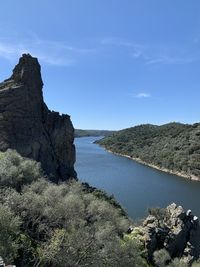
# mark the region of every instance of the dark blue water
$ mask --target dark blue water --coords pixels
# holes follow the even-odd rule
[[[200,215],[200,182],[191,181],[177,176],[168,174],[143,165],[129,159],[109,153],[99,146],[93,143],[98,137],[85,137],[75,139],[77,158],[75,167],[80,180],[87,182],[91,185],[104,190],[109,194],[113,194],[118,201],[133,219],[138,219],[145,216],[149,207],[164,207],[173,202],[183,206],[186,209],[191,209],[194,214]]]

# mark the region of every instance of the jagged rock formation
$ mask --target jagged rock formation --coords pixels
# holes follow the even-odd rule
[[[133,229],[132,235],[138,239],[146,249],[147,255],[150,262],[153,262],[153,253],[158,250],[163,249],[163,248],[167,250],[172,258],[180,258],[189,265],[195,260],[200,259],[200,228],[198,219],[194,221],[194,216],[191,214],[187,215],[181,206],[177,206],[174,202],[165,209],[151,209],[154,210],[152,214],[147,217],[144,221],[142,226]]]
[[[14,68],[12,76],[0,84],[0,150],[4,151],[9,148],[17,150],[22,156],[28,157],[40,162],[44,170],[49,176],[52,181],[57,182],[60,180],[66,180],[73,177],[76,177],[76,172],[74,171],[75,153],[75,148],[73,143],[74,139],[74,129],[69,116],[67,115],[59,115],[59,112],[49,111],[43,100],[42,88],[43,84],[40,71],[40,66],[37,59],[28,54],[24,54],[19,60],[18,65]]]

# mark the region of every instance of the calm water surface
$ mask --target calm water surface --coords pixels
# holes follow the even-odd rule
[[[137,219],[144,217],[147,213],[147,209],[150,207],[164,207],[173,202],[183,206],[186,209],[191,209],[195,215],[200,216],[200,182],[191,181],[153,169],[123,157],[114,155],[106,151],[99,146],[93,143],[98,137],[84,137],[75,139],[77,157],[75,167],[81,181],[87,182],[91,185],[104,190],[109,194],[113,194],[120,203],[132,218]]]

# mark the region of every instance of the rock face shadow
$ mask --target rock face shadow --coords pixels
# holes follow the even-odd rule
[[[22,156],[31,158],[41,163],[43,169],[53,182],[58,182],[59,180],[64,181],[71,178],[76,178],[76,173],[74,169],[75,156],[74,135],[74,129],[69,115],[59,115],[59,112],[50,111],[44,102],[42,90],[43,84],[41,76],[41,69],[37,59],[28,54],[24,54],[19,60],[19,62],[14,69],[11,77],[0,84],[0,150],[4,151],[9,148],[14,149],[22,155]]]

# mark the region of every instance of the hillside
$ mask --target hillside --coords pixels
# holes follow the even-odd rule
[[[177,267],[200,266],[196,264],[192,265],[194,261],[199,259],[200,251],[200,230],[199,223],[192,214],[188,216],[183,208],[173,203],[165,209],[154,208],[149,210],[149,215],[143,222],[136,226],[127,217],[123,210],[113,197],[109,197],[103,192],[74,180],[67,183],[53,184],[46,179],[39,163],[29,159],[21,157],[16,151],[9,150],[0,153],[0,257],[7,264],[14,264],[19,267],[25,266],[30,267],[42,266],[47,267],[59,267],[63,266],[70,267],[102,266],[109,267],[148,267],[152,266],[163,267]]]
[[[80,137],[95,136],[108,136],[114,133],[116,131],[102,130],[89,130],[75,129],[75,137]]]
[[[147,266],[145,259],[141,257],[141,253],[136,241],[130,239],[126,241],[123,237],[131,223],[117,202],[111,197],[109,197],[104,193],[74,180],[67,183],[54,184],[45,179],[43,172],[39,163],[29,159],[21,157],[16,151],[8,150],[5,152],[0,152],[0,258],[2,257],[6,264],[14,264],[19,267],[25,266],[30,267],[42,266],[46,267],[105,266],[139,266],[143,267]]]
[[[193,179],[200,180],[200,123],[193,124],[193,125],[177,123],[171,123],[160,126],[152,125],[149,124],[137,126],[119,131],[112,135],[96,142],[114,153],[128,156],[136,160],[141,162],[163,170],[172,172],[181,176]]]

